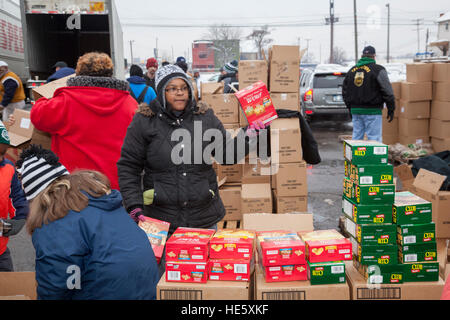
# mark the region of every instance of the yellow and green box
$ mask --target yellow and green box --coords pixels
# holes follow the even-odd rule
[[[388,162],[388,146],[382,143],[374,141],[356,140],[344,140],[343,146],[344,158],[356,165],[359,164],[374,164],[372,165],[387,164]]]
[[[405,263],[426,262],[437,261],[437,245],[435,241],[432,242],[419,244],[398,246],[398,255],[400,263]]]
[[[432,222],[432,206],[431,202],[425,200],[414,194],[410,192],[406,191],[407,192],[396,192],[395,197],[393,208],[393,222],[400,225],[407,224],[423,224]]]
[[[308,277],[310,281],[311,285],[334,284],[345,283],[346,279],[345,268],[345,263],[341,261],[332,262],[328,262],[312,263],[308,261]]]
[[[345,171],[349,173],[348,177],[355,182],[360,185],[368,185],[389,184],[393,184],[393,166],[389,164],[377,165],[367,165],[361,164],[357,165],[346,161],[345,165],[346,167]]]
[[[370,265],[365,268],[366,272],[365,276],[368,281],[368,283],[373,284],[395,284],[404,282],[404,274],[403,265],[396,263],[398,264],[382,265]]]
[[[353,222],[354,221],[347,217],[345,219],[345,226],[346,230],[359,244],[364,245],[392,245],[397,243],[397,226],[394,224],[357,224]]]
[[[373,205],[369,205],[357,204],[343,195],[342,211],[346,216],[352,219],[355,223],[360,224],[373,224],[392,223],[392,205],[388,204]]]
[[[352,195],[354,195],[353,199],[355,203],[360,204],[372,205],[388,204],[392,205],[394,201],[395,193],[395,184],[377,185],[359,185],[353,182],[353,188]]]
[[[365,265],[369,265],[376,264],[383,265],[398,264],[398,246],[393,244],[380,246],[381,245],[362,245],[357,243],[352,245],[356,247],[356,252],[355,257],[360,264]]]
[[[397,225],[397,240],[399,245],[407,245],[420,244],[432,242],[436,241],[435,222],[429,222],[431,223],[419,224],[415,224]]]
[[[439,262],[419,262],[417,263],[412,263],[402,264],[403,268],[404,278],[404,282],[409,282],[432,281],[439,281]]]

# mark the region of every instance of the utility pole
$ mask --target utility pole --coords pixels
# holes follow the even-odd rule
[[[330,16],[325,18],[326,22],[326,24],[330,24],[330,60],[329,58],[331,64],[332,63],[334,62],[333,56],[334,44],[334,23],[339,21],[339,18],[335,18],[334,15],[334,0],[330,0]]]
[[[307,43],[306,58],[306,59],[308,63],[310,62],[309,59],[309,41],[311,41],[311,39],[306,39]]]
[[[354,29],[355,53],[355,63],[359,62],[358,61],[358,40],[357,23],[357,15],[356,0],[353,1],[354,7]]]
[[[130,44],[130,48],[131,60],[131,64],[134,64],[133,57],[133,50],[132,46],[133,42],[135,42],[134,40],[130,40],[129,42]]]
[[[420,50],[420,29],[421,31],[420,27],[421,21],[422,19],[417,18],[419,19],[415,19],[413,20],[417,22],[416,23],[417,29],[416,27],[417,35],[417,40],[418,42],[417,47],[417,51],[419,54]]]
[[[387,63],[391,62],[390,61],[390,5],[389,2],[386,6],[388,10],[388,16],[387,33]]]
[[[426,55],[428,55],[428,50],[429,34],[429,28],[427,28],[426,36],[426,40],[425,49]]]

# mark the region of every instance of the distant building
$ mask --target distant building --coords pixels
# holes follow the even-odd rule
[[[240,60],[258,60],[258,56],[257,52],[241,52],[240,55]]]
[[[209,70],[215,68],[215,51],[212,46],[214,45],[212,41],[197,40],[192,43],[192,69],[201,70]]]
[[[439,56],[449,56],[450,28],[450,11],[441,15],[436,21],[438,24],[438,31],[436,40],[429,43],[429,45],[434,53]]]

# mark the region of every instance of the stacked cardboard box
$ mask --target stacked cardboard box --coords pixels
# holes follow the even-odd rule
[[[401,90],[401,82],[394,82],[391,83],[395,98],[396,109],[394,112],[394,119],[390,122],[388,122],[387,115],[388,115],[387,108],[384,108],[382,112],[382,142],[388,145],[394,144],[399,141],[399,136],[398,125],[399,121],[398,118],[400,106]]]
[[[435,63],[433,73],[433,100],[431,106],[430,135],[433,148],[435,152],[450,150],[450,63]]]
[[[399,192],[396,195],[393,207],[393,221],[397,226],[397,237],[399,256],[399,262],[403,268],[404,282],[428,281],[439,281],[439,264],[437,260],[436,229],[435,224],[432,220],[432,203],[425,200],[410,192]]]
[[[367,277],[369,283],[401,283],[403,278],[400,267],[396,267],[398,258],[396,240],[396,226],[392,222],[392,206],[394,201],[395,189],[393,182],[393,167],[387,163],[388,151],[388,146],[377,142],[346,140],[344,144],[345,170],[343,204],[343,212],[346,218],[345,223],[346,229],[350,235],[353,246],[354,263],[358,270]]]

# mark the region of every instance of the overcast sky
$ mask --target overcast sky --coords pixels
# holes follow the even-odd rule
[[[133,56],[145,59],[152,56],[157,42],[160,56],[172,57],[172,50],[174,58],[181,55],[191,58],[191,45],[194,40],[202,39],[208,28],[204,27],[213,24],[224,24],[246,26],[269,24],[271,32],[270,36],[273,40],[273,44],[299,45],[305,49],[309,41],[309,53],[322,61],[329,57],[330,47],[330,26],[325,24],[325,17],[329,16],[329,0],[276,0],[260,0],[256,1],[242,0],[213,1],[209,0],[151,0],[116,0],[116,5],[122,25],[125,57],[130,58],[130,40],[134,40],[133,45]],[[358,51],[362,51],[364,44],[374,45],[379,56],[385,55],[387,50],[387,12],[386,3],[390,3],[391,19],[391,34],[390,51],[393,56],[411,53],[416,53],[418,44],[417,27],[414,20],[422,19],[419,34],[421,51],[425,51],[425,40],[427,28],[430,33],[430,40],[437,37],[437,24],[433,22],[438,18],[440,13],[450,11],[450,0],[357,0],[358,32]],[[335,15],[340,21],[335,24],[335,46],[344,49],[349,58],[354,58],[353,0],[334,0]],[[241,41],[241,51],[256,51],[250,41]],[[241,27],[243,37],[251,33],[253,27]],[[143,27],[129,26],[131,22],[150,26]],[[292,26],[282,26],[287,24]]]

